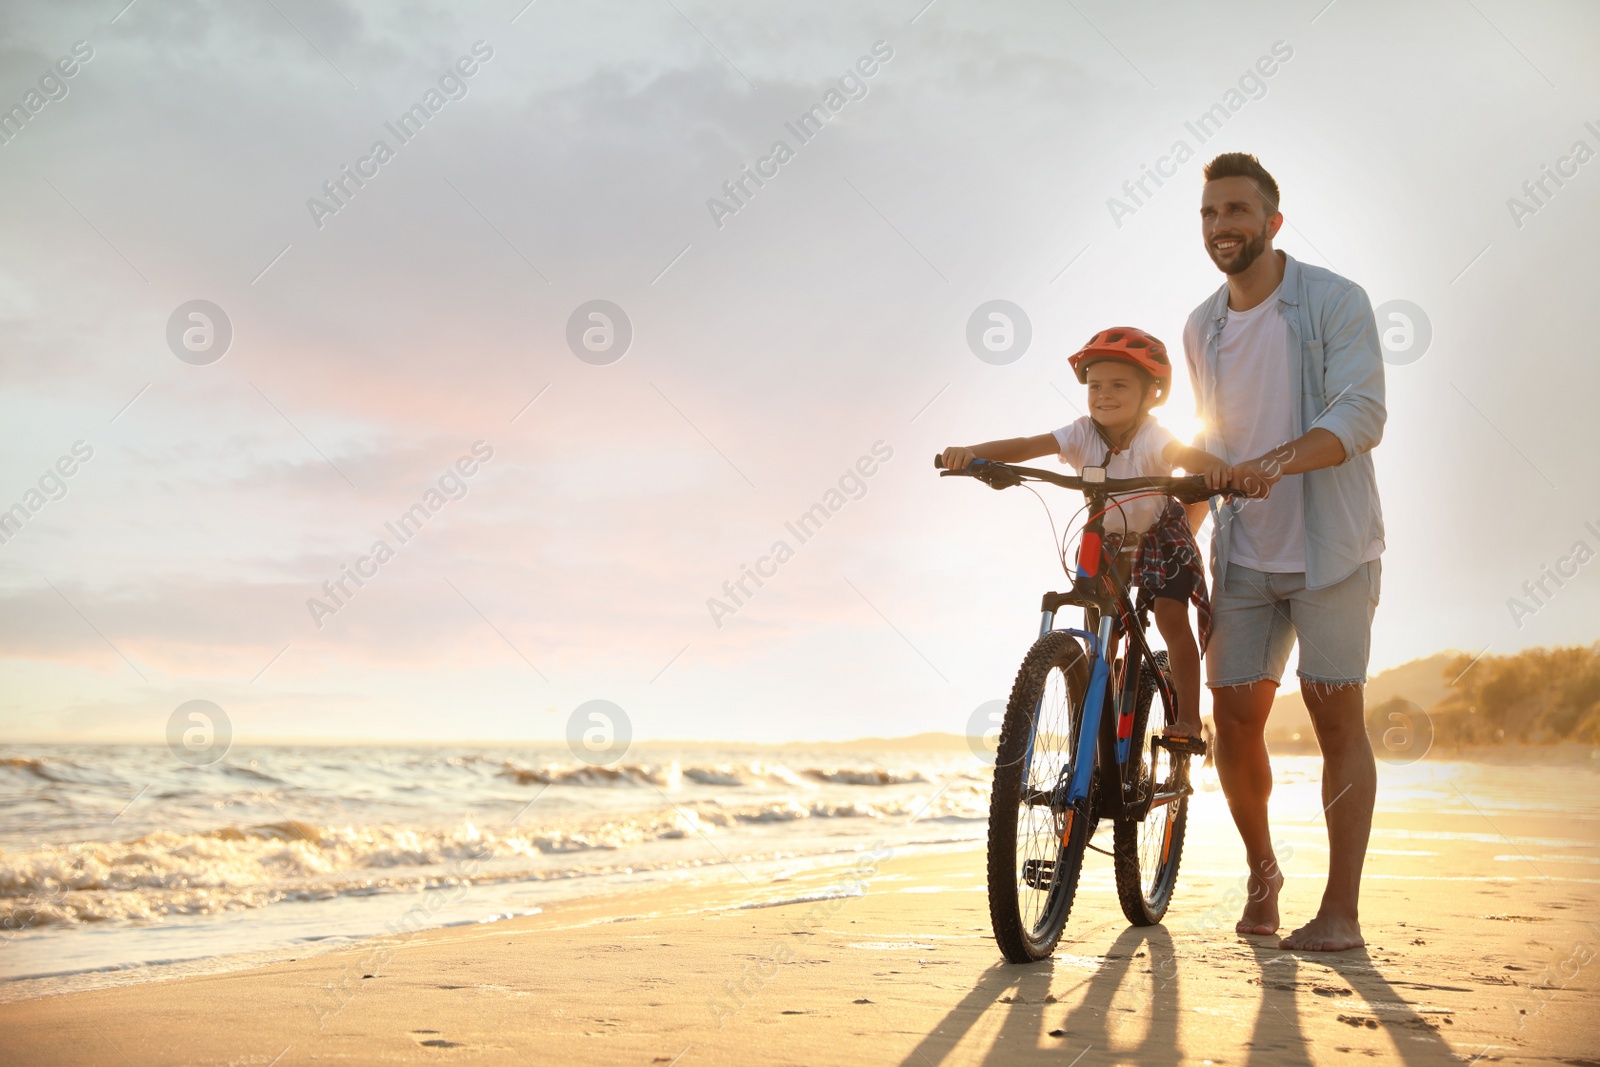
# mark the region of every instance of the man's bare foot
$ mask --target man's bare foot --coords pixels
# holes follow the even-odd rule
[[[1243,935],[1270,935],[1275,933],[1279,927],[1278,896],[1284,881],[1284,875],[1275,867],[1270,877],[1253,874],[1249,877],[1247,889],[1248,896],[1241,919],[1236,924],[1236,933]]]
[[[1365,942],[1360,931],[1359,923],[1354,919],[1320,915],[1279,941],[1279,948],[1307,951],[1340,951],[1364,946]]]

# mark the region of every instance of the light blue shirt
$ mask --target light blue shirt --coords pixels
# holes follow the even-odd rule
[[[1319,426],[1336,435],[1345,450],[1343,463],[1302,474],[1307,589],[1332,585],[1351,575],[1385,534],[1370,451],[1380,442],[1386,418],[1384,368],[1376,323],[1368,297],[1362,288],[1327,269],[1302,264],[1285,254],[1285,272],[1277,303],[1289,326],[1290,383],[1294,439]],[[1226,283],[1189,316],[1182,342],[1205,429],[1202,448],[1231,463],[1256,457],[1227,455],[1217,430],[1217,345],[1228,315]],[[1232,507],[1213,504],[1214,531],[1211,548],[1214,587],[1221,587],[1228,562]]]

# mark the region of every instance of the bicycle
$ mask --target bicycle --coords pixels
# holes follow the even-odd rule
[[[1148,609],[1132,602],[1105,542],[1104,516],[1128,493],[1170,495],[1188,504],[1231,492],[1207,489],[1200,477],[1107,478],[1104,468],[1088,467],[1078,477],[980,459],[962,471],[947,470],[936,455],[941,476],[972,476],[999,490],[1035,480],[1084,493],[1090,515],[1082,534],[1071,591],[1044,594],[1039,635],[1021,664],[1004,714],[994,768],[987,842],[988,894],[994,936],[1007,961],[1026,964],[1050,956],[1067,924],[1088,847],[1102,818],[1113,819],[1113,864],[1120,903],[1127,919],[1136,926],[1155,925],[1163,919],[1175,888],[1186,826],[1189,755],[1162,737],[1162,727],[1176,722],[1176,702],[1164,652],[1151,651],[1145,636]],[[1055,628],[1056,615],[1066,606],[1085,609],[1083,628]],[[1159,722],[1150,715],[1155,697],[1160,696]]]

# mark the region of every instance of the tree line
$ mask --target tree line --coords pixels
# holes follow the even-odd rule
[[[1446,746],[1577,743],[1600,745],[1600,645],[1529,649],[1507,656],[1458,657],[1447,665],[1443,677],[1454,680],[1446,696],[1426,711],[1432,725],[1434,743]],[[1393,721],[1390,714],[1406,702],[1397,698],[1367,709],[1368,731],[1380,737]]]

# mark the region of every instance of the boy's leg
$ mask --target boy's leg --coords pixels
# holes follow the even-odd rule
[[[1166,645],[1177,699],[1178,732],[1197,738],[1201,733],[1200,708],[1200,656],[1197,644],[1189,624],[1188,602],[1158,596],[1153,599],[1153,611],[1156,623]]]

